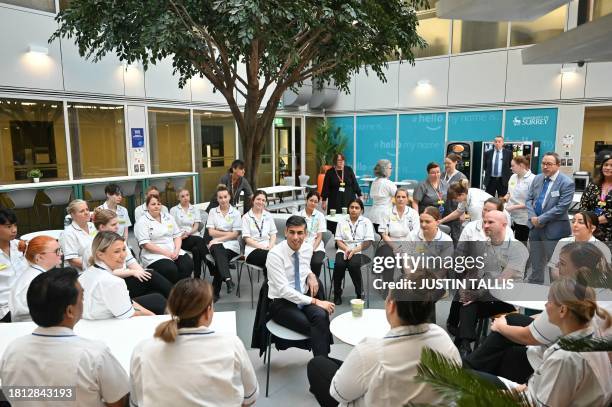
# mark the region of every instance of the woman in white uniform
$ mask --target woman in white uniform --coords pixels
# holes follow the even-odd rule
[[[31,319],[27,302],[27,292],[31,282],[35,277],[53,268],[61,265],[62,259],[62,251],[58,241],[54,237],[44,236],[37,236],[27,242],[23,241],[19,241],[18,249],[22,253],[30,266],[19,275],[11,291],[9,303],[12,322],[30,321]]]
[[[27,262],[22,253],[18,250],[17,229],[17,218],[13,211],[4,208],[0,208],[0,323],[5,322],[11,322],[11,314],[9,308],[9,300],[11,290],[20,274],[28,267]]]
[[[87,203],[83,200],[77,199],[70,202],[67,208],[67,213],[71,216],[72,220],[71,224],[67,226],[61,234],[60,241],[64,255],[64,260],[68,261],[69,265],[81,272],[87,267],[84,256],[86,250],[90,248],[91,243],[97,232],[95,227],[90,220],[90,213]]]
[[[530,186],[536,176],[530,172],[528,159],[523,156],[515,156],[511,162],[511,169],[513,173],[508,182],[508,193],[504,198],[507,203],[506,210],[511,213],[512,225],[516,239],[525,243],[528,239],[529,231],[528,222],[528,213],[525,204]]]
[[[492,197],[489,193],[477,188],[469,188],[469,183],[467,179],[463,179],[450,185],[447,191],[447,199],[452,199],[459,202],[457,209],[444,217],[441,221],[441,223],[446,223],[459,218],[463,215],[467,213],[471,221],[481,219],[482,208],[486,200]]]
[[[247,263],[261,267],[264,271],[264,275],[268,276],[265,265],[268,253],[274,246],[276,242],[277,229],[272,215],[264,209],[267,202],[267,194],[261,190],[257,190],[252,197],[251,209],[242,217],[242,237],[245,244],[244,253]]]
[[[194,266],[194,278],[201,278],[202,264],[208,251],[206,244],[199,231],[201,223],[200,211],[196,207],[190,203],[190,194],[188,189],[182,189],[177,192],[179,203],[170,210],[170,214],[174,219],[182,232],[182,249],[192,253]]]
[[[173,284],[157,271],[152,268],[145,270],[143,268],[134,257],[126,241],[126,254],[125,264],[120,268],[112,270],[113,274],[124,279],[132,298],[151,293],[158,292],[167,299]],[[117,233],[119,220],[116,213],[110,210],[102,209],[98,208],[94,213],[93,222],[98,232],[110,232]],[[87,265],[91,267],[92,253],[91,246],[86,252],[85,259]]]
[[[91,265],[84,273],[79,276],[79,281],[84,291],[83,306],[83,318],[92,320],[117,318],[122,319],[129,318],[133,316],[160,315],[164,313],[166,302],[165,298],[158,293],[148,294],[137,297],[131,297],[124,280],[113,274],[113,270],[124,267],[127,252],[125,242],[121,236],[112,232],[99,232],[92,242],[92,254]]]
[[[307,225],[307,236],[303,244],[311,244],[313,247],[313,253],[310,264],[311,270],[318,278],[321,272],[326,253],[323,240],[323,235],[327,230],[327,223],[324,214],[316,209],[321,200],[321,196],[316,190],[310,190],[306,196],[306,205],[304,209],[295,214],[305,218]]]
[[[397,187],[389,178],[392,172],[392,166],[391,161],[384,159],[378,161],[374,169],[374,174],[376,178],[373,182],[370,189],[370,196],[373,200],[373,204],[370,212],[368,218],[372,221],[375,232],[379,233],[379,227],[383,222],[388,213],[392,207],[392,199],[396,193]]]
[[[105,186],[105,193],[107,198],[104,204],[96,208],[108,209],[113,211],[117,214],[118,220],[118,229],[117,233],[123,237],[127,241],[128,238],[129,228],[132,224],[126,208],[120,205],[122,202],[123,197],[122,192],[119,186],[111,183]]]
[[[409,200],[408,193],[405,189],[399,188],[395,194],[395,204],[388,212],[385,216],[383,221],[380,225],[378,230],[382,237],[384,244],[380,245],[376,251],[375,257],[394,257],[395,253],[406,251],[408,247],[407,243],[412,240],[412,232],[420,230],[420,221],[418,212],[408,205]],[[393,275],[395,267],[385,268],[383,275],[384,281],[393,281]]]
[[[419,217],[420,221],[420,229],[412,232],[408,251],[411,256],[418,257],[423,257],[424,262],[427,257],[446,259],[453,257],[454,249],[452,238],[447,234],[441,231],[439,227],[441,217],[438,208],[431,206],[425,208]],[[437,278],[447,278],[449,269],[437,267],[429,267],[427,268],[435,274]],[[442,260],[442,264],[446,263]]]
[[[158,188],[152,185],[148,187],[145,193],[145,202],[141,205],[135,208],[134,217],[136,222],[147,212],[147,208],[146,199],[152,195],[157,197],[161,203],[160,193]],[[168,208],[164,205],[162,205],[161,208],[162,213],[169,214]]]
[[[338,249],[336,255],[333,274],[334,290],[334,303],[339,306],[342,302],[342,282],[345,277],[347,269],[353,282],[355,289],[356,298],[362,298],[363,289],[362,284],[361,267],[372,260],[362,252],[374,242],[374,232],[372,222],[367,218],[362,215],[364,208],[363,202],[359,199],[354,199],[349,202],[348,207],[349,216],[339,222],[336,230],[335,239]]]
[[[158,196],[151,195],[146,199],[147,211],[136,223],[134,230],[135,237],[142,250],[140,256],[144,266],[155,270],[173,284],[181,279],[190,277],[193,270],[193,263],[191,259],[181,248],[182,241],[181,237],[182,232],[172,217],[168,214],[163,213],[161,209],[161,203]]]
[[[227,288],[227,293],[231,293],[235,285],[232,280],[229,268],[229,261],[240,254],[240,247],[238,239],[242,228],[242,218],[240,212],[230,204],[231,197],[228,188],[224,185],[220,184],[217,188],[217,200],[220,205],[210,210],[206,226],[208,234],[208,247],[211,254],[215,261],[215,265],[210,269],[214,277],[213,284],[215,300],[219,297],[222,284],[225,281]]]
[[[173,289],[168,302],[168,309],[172,318],[158,325],[153,338],[144,341],[137,345],[132,354],[130,370],[131,393],[130,401],[133,406],[186,406],[190,405],[213,406],[249,406],[255,402],[259,392],[257,379],[252,365],[242,342],[236,335],[217,332],[210,328],[214,315],[213,294],[210,284],[206,281],[195,279],[181,280]]]

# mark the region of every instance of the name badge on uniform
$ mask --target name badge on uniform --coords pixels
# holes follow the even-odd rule
[[[122,225],[126,224],[126,221],[124,219],[120,219],[118,223]]]
[[[3,270],[7,269],[9,266],[6,264],[4,264],[0,263],[0,271]]]
[[[173,224],[168,224],[167,227],[169,231],[172,231],[173,229]]]
[[[339,187],[339,192],[345,192],[345,187]]]
[[[558,190],[556,191],[551,191],[551,197],[559,197],[559,195],[560,195]]]
[[[187,217],[188,215],[188,218],[192,219],[190,218],[193,218],[193,214],[192,213],[188,213]]]

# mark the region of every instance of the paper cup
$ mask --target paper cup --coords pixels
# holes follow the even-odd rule
[[[363,313],[364,305],[364,301],[361,299],[353,299],[350,301],[353,318],[354,317],[362,317]]]
[[[348,212],[348,208],[346,207],[342,207],[342,214],[346,215]]]
[[[334,209],[330,209],[330,214],[331,216],[335,216],[336,214],[336,210]]]

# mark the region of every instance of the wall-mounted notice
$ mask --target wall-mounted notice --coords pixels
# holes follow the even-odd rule
[[[144,129],[142,128],[131,128],[131,142],[132,148],[144,148]]]

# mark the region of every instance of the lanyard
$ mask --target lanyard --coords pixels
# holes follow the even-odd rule
[[[340,182],[340,185],[343,186],[344,184],[344,174],[345,172],[343,168],[342,172],[342,177],[340,177],[340,176],[337,169],[334,169],[337,177]]]
[[[439,183],[438,188],[434,188],[434,186],[428,181],[429,184],[434,191],[437,195],[438,196],[438,200],[442,200],[443,195],[442,194],[439,189],[440,188],[440,184]]]
[[[353,229],[351,221],[349,220],[348,222],[352,237],[352,241],[356,241],[356,233],[358,228],[361,221],[359,219],[357,222],[354,229]]]
[[[255,224],[256,227],[259,232],[259,237],[262,238],[263,236],[264,217],[262,213],[262,217],[261,226],[258,224],[256,218],[250,215],[249,215]]]

